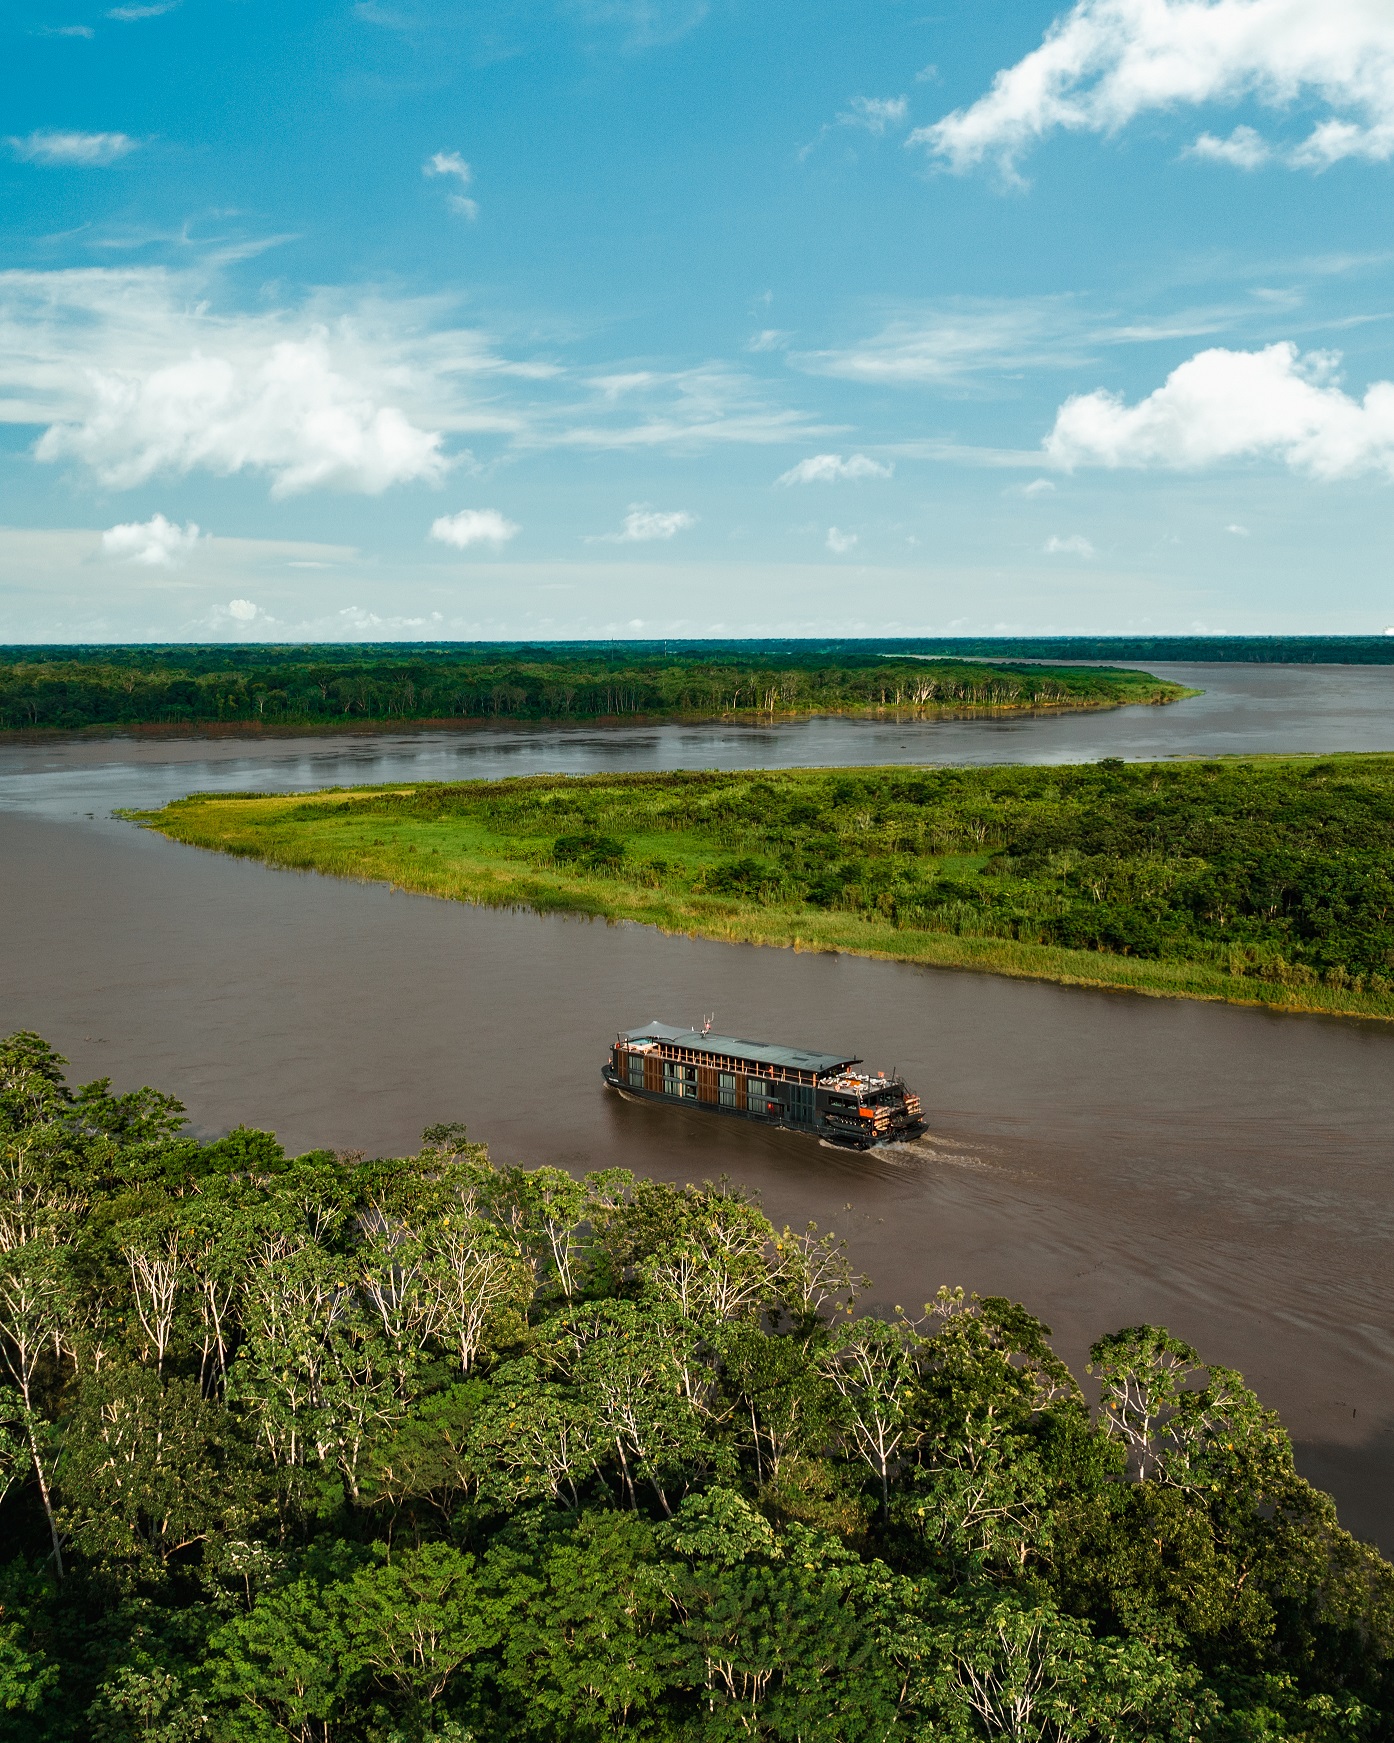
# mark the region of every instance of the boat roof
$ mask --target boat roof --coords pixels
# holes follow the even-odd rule
[[[823,1073],[859,1062],[859,1055],[822,1053],[668,1025],[653,1020],[648,1024],[621,1033],[626,1041],[651,1040],[673,1042],[696,1051],[745,1059],[758,1064],[781,1066],[788,1069]]]

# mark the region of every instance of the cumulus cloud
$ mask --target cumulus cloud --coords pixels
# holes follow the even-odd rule
[[[81,424],[57,424],[44,433],[35,451],[41,461],[76,459],[91,467],[106,484],[127,489],[162,473],[187,473],[198,468],[229,475],[249,468],[273,474],[272,495],[286,496],[317,486],[334,486],[376,495],[393,484],[419,479],[437,481],[446,471],[439,433],[417,429],[397,407],[373,403],[359,385],[336,370],[325,335],[274,343],[248,370],[229,357],[191,355],[135,378],[110,373],[93,380],[93,405]]]
[[[780,485],[789,485],[890,477],[894,470],[893,464],[878,462],[863,454],[854,454],[845,459],[839,454],[813,455],[799,462],[780,476],[777,481]]]
[[[1301,142],[1282,151],[1288,164],[1322,167],[1348,156],[1383,162],[1394,156],[1394,11],[1385,0],[1081,0],[1051,25],[1039,47],[997,74],[987,95],[909,137],[959,172],[993,158],[1010,174],[1016,159],[1033,144],[1058,129],[1113,134],[1141,114],[1188,106],[1250,99],[1280,111],[1302,101],[1322,103],[1330,112]],[[1231,136],[1229,162],[1258,148]],[[1221,155],[1226,142],[1218,141],[1201,155]]]
[[[1044,447],[1052,462],[1066,469],[1082,466],[1192,469],[1236,459],[1275,459],[1325,481],[1375,471],[1394,478],[1394,382],[1376,381],[1359,400],[1343,391],[1335,377],[1340,358],[1331,353],[1299,354],[1296,345],[1285,341],[1251,353],[1217,348],[1198,353],[1171,373],[1164,384],[1134,406],[1103,390],[1073,397],[1062,405]]]
[[[162,513],[156,513],[148,522],[117,524],[102,534],[102,550],[110,558],[152,567],[172,568],[196,548],[201,538],[199,526],[191,521],[183,526],[168,521]]]
[[[858,534],[841,530],[834,525],[828,528],[825,540],[826,548],[835,554],[845,554],[854,548],[860,540]]]
[[[632,543],[670,540],[678,533],[695,525],[698,517],[686,510],[658,511],[645,504],[632,504],[619,532],[595,536],[587,542]]]
[[[9,137],[8,143],[14,155],[24,161],[55,167],[105,167],[137,150],[139,142],[125,133],[117,132],[84,133],[75,131],[40,130],[23,137]]]
[[[1047,539],[1042,549],[1047,554],[1073,555],[1083,558],[1091,558],[1096,554],[1094,545],[1082,535],[1073,534],[1061,537],[1054,535]]]
[[[439,517],[432,524],[429,536],[434,540],[462,550],[476,545],[487,544],[500,547],[517,535],[521,528],[496,509],[465,509],[453,515]]]
[[[512,375],[539,380],[553,371],[505,361],[477,333],[436,326],[444,309],[437,302],[317,296],[298,306],[219,314],[206,276],[148,269],[0,273],[0,422],[46,426],[34,450],[41,461],[80,461],[108,487],[130,488],[163,474],[261,472],[278,497],[321,486],[373,494],[407,481],[437,482],[449,468],[443,445],[446,431],[513,431],[520,419],[501,410],[479,384]]]
[[[1187,150],[1185,155],[1197,159],[1220,163],[1246,170],[1257,169],[1272,160],[1274,154],[1271,146],[1254,128],[1240,124],[1224,139],[1210,133],[1202,133]]]
[[[245,599],[238,598],[230,601],[227,607],[227,615],[237,622],[244,624],[250,623],[256,619],[260,609],[255,603]]]

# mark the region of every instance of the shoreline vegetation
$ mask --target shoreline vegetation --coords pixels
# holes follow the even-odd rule
[[[195,794],[132,819],[188,845],[475,904],[629,921],[717,941],[848,953],[1073,984],[1327,1014],[1394,1019],[1394,756],[1376,754],[1127,764],[1115,758],[1093,765],[604,774],[334,790],[313,795]]]
[[[428,1126],[415,1156],[286,1152],[272,1134],[242,1126],[208,1143],[189,1135],[183,1105],[153,1088],[69,1087],[62,1058],[36,1033],[0,1037],[0,1743],[1021,1743],[1389,1743],[1394,1705],[1394,1566],[1341,1527],[1333,1500],[1300,1476],[1288,1431],[1241,1378],[1157,1325],[1102,1334],[1089,1351],[1087,1392],[1025,1306],[942,1286],[926,1304],[871,1312],[837,1234],[777,1227],[730,1181],[679,1186],[608,1167],[575,1180],[558,1167],[499,1167],[459,1123]]]
[[[489,723],[600,723],[712,719],[755,721],[826,715],[919,718],[1169,703],[1197,692],[1132,669],[1054,667],[887,654],[868,648],[745,649],[735,645],[678,654],[620,646],[603,648],[440,649],[220,647],[37,650],[32,658],[13,648],[0,666],[0,733],[8,737],[60,732],[354,730]]]

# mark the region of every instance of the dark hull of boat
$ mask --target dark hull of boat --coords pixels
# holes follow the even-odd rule
[[[606,1063],[601,1072],[603,1082],[626,1098],[664,1106],[732,1118],[770,1129],[775,1129],[824,1140],[855,1150],[867,1151],[879,1142],[892,1142],[919,1137],[926,1131],[924,1120],[918,1120],[899,1126],[890,1135],[866,1136],[837,1127],[822,1119],[811,1125],[747,1111],[689,1097],[678,1097],[645,1089],[619,1078],[612,1065]]]

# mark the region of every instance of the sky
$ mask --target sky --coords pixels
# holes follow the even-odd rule
[[[1383,0],[808,0],[796,8],[736,0],[8,0],[0,31],[0,642],[1098,633],[1370,633],[1394,627],[1394,6]]]

